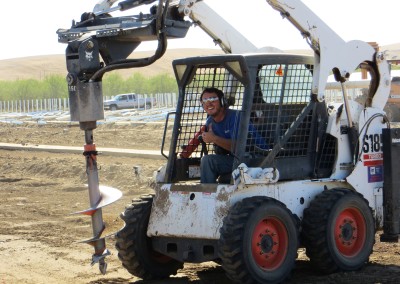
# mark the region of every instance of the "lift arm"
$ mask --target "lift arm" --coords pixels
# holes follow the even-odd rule
[[[242,34],[235,29],[230,23],[225,20],[202,0],[181,0],[178,5],[178,9],[184,16],[188,16],[194,24],[198,26],[213,39],[214,43],[220,46],[225,53],[238,53],[257,52],[258,48],[252,43]]]
[[[328,77],[336,67],[342,80],[346,81],[351,73],[358,68],[362,63],[366,62],[376,66],[377,72],[379,76],[375,78],[376,82],[375,92],[371,106],[383,109],[388,97],[390,85],[390,76],[388,64],[383,53],[376,54],[375,50],[368,43],[357,40],[346,42],[301,1],[299,0],[266,0],[269,5],[276,10],[279,11],[282,16],[288,20],[297,28],[313,50],[315,55],[315,59],[313,85],[313,93],[317,95],[319,100],[324,99],[324,93]]]

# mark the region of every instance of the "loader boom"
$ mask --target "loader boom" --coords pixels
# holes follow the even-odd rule
[[[287,19],[297,28],[313,50],[315,58],[313,85],[313,93],[318,94],[318,100],[323,100],[327,80],[333,69],[337,68],[341,77],[346,82],[349,76],[362,62],[377,62],[379,75],[376,92],[371,106],[383,109],[388,97],[388,91],[390,87],[390,76],[388,63],[384,59],[384,54],[375,54],[375,50],[368,43],[357,40],[346,42],[334,31],[327,25],[312,11],[303,3],[299,0],[266,0],[269,5],[280,13],[283,17]]]

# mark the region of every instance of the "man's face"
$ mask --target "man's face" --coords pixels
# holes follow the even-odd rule
[[[209,115],[213,117],[217,115],[224,110],[221,107],[219,99],[216,93],[207,93],[207,92],[203,94],[202,98],[202,102],[201,102],[204,109],[207,113]]]

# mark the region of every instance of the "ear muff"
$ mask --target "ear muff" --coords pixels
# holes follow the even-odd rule
[[[216,95],[217,94],[219,98],[220,104],[221,107],[225,107],[227,106],[227,102],[225,98],[224,94],[221,90],[217,89],[216,91]]]
[[[227,102],[224,96],[220,97],[220,103],[221,107],[225,107],[227,104]]]

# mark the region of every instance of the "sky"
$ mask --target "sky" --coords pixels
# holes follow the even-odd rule
[[[17,1],[2,1],[0,23],[0,60],[12,58],[65,53],[66,44],[58,43],[56,31],[60,28],[70,29],[72,20],[79,21],[82,12],[90,12],[99,0],[21,0]],[[312,10],[340,36],[346,41],[355,39],[359,40],[376,42],[381,46],[400,42],[400,38],[398,13],[400,9],[400,0],[336,0],[332,1],[322,0],[302,0]],[[270,7],[268,3],[264,0],[203,0],[233,26],[258,47],[273,46],[284,50],[293,49],[307,49],[308,46],[296,28],[290,23],[282,18],[278,12]],[[184,39],[168,40],[168,48],[217,48],[210,38],[198,27],[192,27]],[[150,6],[146,6],[130,10],[126,14],[136,14],[141,11],[147,13]],[[143,44],[136,50],[150,50],[154,46],[150,44]],[[122,15],[118,11],[113,16]]]

